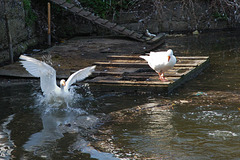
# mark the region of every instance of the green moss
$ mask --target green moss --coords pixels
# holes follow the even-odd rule
[[[37,18],[37,16],[33,11],[31,5],[31,0],[23,0],[23,4],[26,16],[25,19],[26,23],[28,26],[32,26],[35,22]]]
[[[110,15],[117,14],[118,14],[120,10],[124,10],[129,8],[129,6],[131,6],[136,2],[133,0],[117,0],[113,1],[105,0],[106,1],[100,0],[80,0],[81,4],[85,7],[92,8],[94,12],[100,16],[100,17],[105,18]]]
[[[222,13],[222,14],[219,12],[215,12],[213,15],[214,18],[218,20],[227,20],[228,18],[226,14]]]

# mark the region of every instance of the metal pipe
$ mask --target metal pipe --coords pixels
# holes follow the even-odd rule
[[[51,5],[49,1],[48,4],[48,45],[51,46]]]

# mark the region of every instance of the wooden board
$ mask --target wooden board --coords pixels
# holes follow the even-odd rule
[[[135,56],[115,55],[108,56],[108,61],[95,62],[94,64],[97,65],[96,71],[93,74],[92,78],[85,81],[91,84],[98,84],[111,87],[113,86],[123,87],[127,90],[131,88],[137,87],[139,91],[139,89],[153,89],[159,91],[162,93],[169,94],[176,88],[187,81],[195,77],[204,69],[209,65],[209,56],[184,57],[182,56],[176,57],[178,61],[174,67],[174,68],[170,70],[165,73],[166,78],[170,81],[166,82],[163,82],[158,79],[158,74],[150,68],[146,61],[140,58],[139,55]]]
[[[141,42],[145,42],[149,44],[153,44],[156,46],[158,46],[164,43],[165,34],[159,34],[155,37],[147,37],[142,34],[143,33],[138,33],[138,32],[134,30],[130,30],[125,27],[119,25],[115,23],[113,23],[105,19],[101,18],[93,13],[88,11],[81,7],[75,5],[65,0],[49,0],[51,1],[67,10],[68,10],[76,15],[77,15],[95,23],[103,27],[116,32]],[[149,50],[153,49],[154,48],[150,48]]]

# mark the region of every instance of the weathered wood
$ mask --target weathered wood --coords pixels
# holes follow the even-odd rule
[[[77,14],[77,13],[81,11],[81,9],[77,7],[74,6],[74,7],[70,9],[70,11]]]
[[[129,67],[144,68],[149,67],[147,63],[139,63],[141,62],[133,63],[128,62],[130,63],[124,62],[126,63],[122,62],[95,62],[94,65],[103,66],[119,67]],[[198,63],[194,63],[192,64],[177,64],[174,66],[179,67],[196,67],[200,64]]]
[[[97,65],[97,70],[93,74],[93,78],[86,81],[92,84],[99,84],[110,87],[111,90],[112,86],[127,87],[131,87],[131,88],[135,87],[145,89],[149,89],[149,87],[160,92],[169,93],[182,84],[198,75],[199,73],[209,65],[209,59],[207,56],[187,57],[177,57],[179,60],[177,64],[175,64],[174,68],[166,72],[165,77],[170,81],[163,82],[158,79],[158,74],[153,70],[149,66],[146,61],[140,58],[139,55],[133,56],[116,55],[108,56],[109,61],[101,62],[96,62],[93,64]]]
[[[106,78],[106,76],[102,77],[95,78],[94,80],[88,80],[88,82],[100,83],[113,84],[129,85],[166,85],[172,83],[170,82],[163,82],[159,80],[157,81],[141,81],[131,80],[133,81],[129,80],[121,80],[119,77],[118,79],[116,78],[117,79]]]
[[[123,32],[123,34],[129,35],[129,36],[133,34],[134,33],[136,33],[134,31],[127,29],[126,28]]]
[[[101,24],[104,25],[108,22],[110,21],[100,18],[96,20],[95,19],[95,23]]]
[[[82,10],[82,11],[78,13],[80,15],[84,17],[87,17],[91,15],[92,13],[88,11]]]
[[[121,31],[119,32],[125,31],[123,30],[127,28],[125,27],[124,27],[117,25],[119,26],[114,27],[113,30],[115,31],[119,31],[117,32]]]
[[[62,7],[66,9],[71,9],[72,8],[76,5],[68,3],[64,3],[60,5],[62,6]],[[71,11],[72,10],[70,10],[70,11]]]
[[[116,59],[117,60],[139,60],[139,56],[135,56],[123,55],[111,55],[107,56],[107,58],[112,60]],[[187,59],[191,60],[195,60],[193,59],[200,60],[205,60],[209,58],[208,56],[176,56],[177,59],[182,60],[189,60]]]

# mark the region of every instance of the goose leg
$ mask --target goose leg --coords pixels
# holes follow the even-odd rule
[[[159,76],[159,80],[163,81],[164,82],[169,81],[164,77],[164,73],[159,72],[158,74]]]

